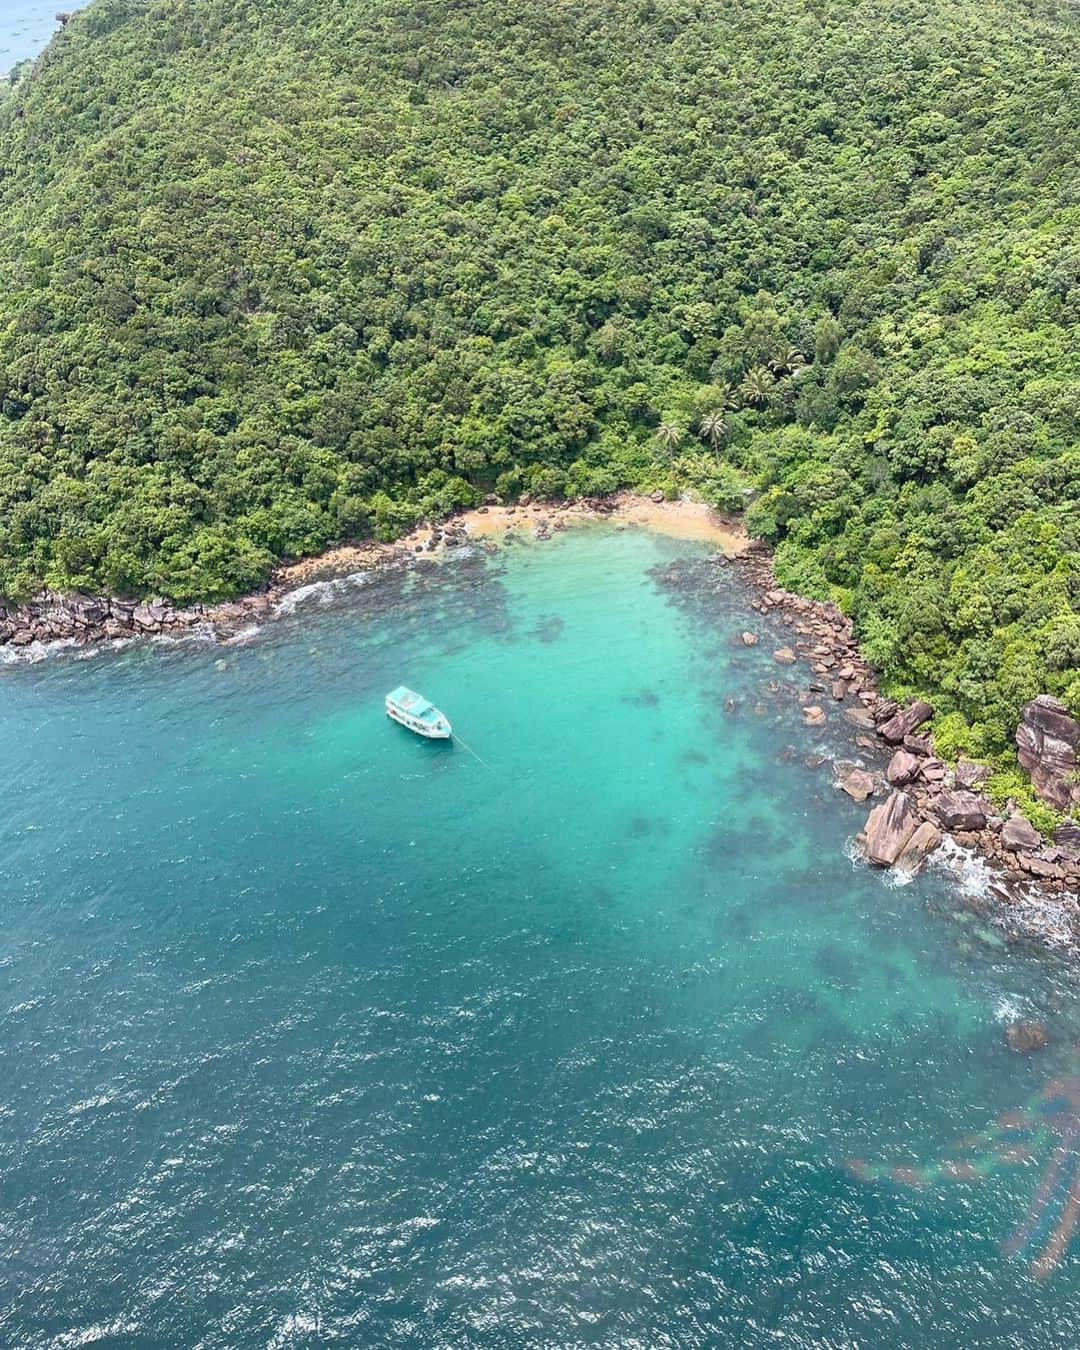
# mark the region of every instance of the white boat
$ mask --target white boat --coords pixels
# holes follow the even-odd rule
[[[447,718],[423,696],[403,686],[399,686],[385,697],[386,712],[389,717],[419,735],[433,739],[449,739],[452,734],[452,728]]]

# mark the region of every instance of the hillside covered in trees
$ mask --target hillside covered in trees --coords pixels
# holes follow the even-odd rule
[[[557,496],[634,486],[697,491],[727,510],[749,504],[748,525],[775,546],[784,583],[843,605],[895,690],[926,693],[951,715],[938,724],[945,748],[1000,752],[1026,699],[1048,690],[1080,712],[1080,74],[1078,10],[1053,0],[578,0],[91,0],[36,65],[16,72],[0,97],[0,593],[24,597],[40,587],[216,599],[256,585],[276,560],[371,531],[385,538],[489,491]]]

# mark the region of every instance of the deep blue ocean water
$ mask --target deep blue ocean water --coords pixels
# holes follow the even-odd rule
[[[1080,1341],[1080,1259],[1071,1249],[1043,1283],[1000,1249],[1027,1209],[1054,1145],[1040,1140],[1028,1166],[993,1166],[982,1184],[920,1187],[854,1181],[849,1158],[929,1164],[978,1131],[980,1157],[999,1150],[993,1122],[1073,1065],[1080,1015],[1075,974],[1062,959],[1005,940],[940,867],[901,889],[849,860],[846,845],[866,812],[835,793],[828,766],[807,767],[807,752],[850,753],[854,733],[835,713],[819,733],[803,727],[794,693],[801,675],[771,661],[784,628],[751,612],[741,583],[699,546],[599,526],[507,550],[309,591],[290,614],[238,645],[160,644],[0,668],[0,915],[0,1344],[7,1346],[1062,1346]],[[425,743],[384,719],[382,695],[400,681],[419,687],[445,709],[470,747]],[[1006,1049],[1002,1022],[1018,1014],[1045,1019],[1052,1045],[1027,1060]],[[749,626],[763,638],[754,649],[735,640]]]
[[[39,54],[57,30],[55,14],[66,7],[55,0],[0,0],[0,74],[5,73],[20,61],[31,58]],[[86,6],[72,5],[67,8],[77,8]]]

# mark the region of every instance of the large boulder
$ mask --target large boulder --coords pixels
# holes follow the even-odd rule
[[[920,769],[920,778],[929,785],[933,786],[943,783],[947,775],[947,766],[938,758],[928,758],[923,760]]]
[[[153,604],[140,604],[135,606],[132,612],[132,619],[135,626],[145,631],[157,631],[160,627],[165,614],[164,606]]]
[[[951,831],[974,832],[986,828],[987,804],[983,799],[970,792],[963,790],[942,793],[933,801],[933,810],[944,828]]]
[[[918,824],[913,803],[908,794],[900,791],[893,791],[885,801],[871,810],[865,828],[864,852],[868,861],[879,866],[890,866],[895,863],[914,833]]]
[[[856,802],[862,802],[875,793],[876,785],[874,777],[864,769],[853,764],[841,763],[837,765],[837,785]]]
[[[1080,788],[1074,780],[1080,755],[1080,723],[1069,714],[1067,706],[1060,700],[1048,695],[1041,695],[1024,707],[1016,735],[1019,764],[1029,775],[1036,794],[1060,811],[1068,811],[1072,803],[1080,800]]]
[[[1007,821],[1001,831],[1001,841],[1006,848],[1014,852],[1032,852],[1041,849],[1043,842],[1040,834],[1024,816],[1016,815]]]
[[[1067,821],[1058,826],[1054,836],[1054,842],[1068,855],[1080,858],[1080,825],[1072,821]]]
[[[933,717],[934,710],[931,704],[918,700],[908,706],[898,711],[879,727],[880,736],[891,744],[900,744],[904,739]]]
[[[1046,1027],[1038,1021],[1019,1020],[1011,1023],[1006,1030],[1006,1038],[1010,1049],[1019,1054],[1029,1054],[1042,1049],[1046,1046],[1048,1039]]]
[[[893,755],[886,770],[886,777],[889,783],[895,786],[901,786],[912,782],[918,774],[921,762],[918,757],[903,749],[897,749]]]
[[[79,595],[72,597],[70,603],[70,609],[76,621],[85,626],[93,626],[103,623],[109,616],[108,604],[95,597]]]
[[[923,821],[916,828],[901,851],[896,862],[897,869],[913,875],[921,870],[929,856],[941,845],[942,835],[939,829],[930,821]]]

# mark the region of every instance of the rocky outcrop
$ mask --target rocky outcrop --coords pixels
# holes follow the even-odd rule
[[[1048,1039],[1046,1027],[1038,1021],[1019,1020],[1009,1024],[1006,1030],[1006,1038],[1010,1049],[1019,1054],[1029,1054],[1042,1049],[1046,1046]]]
[[[943,837],[941,832],[932,822],[923,820],[916,828],[899,854],[895,865],[898,870],[914,875],[922,869],[930,855],[940,847]]]
[[[859,766],[841,763],[837,765],[837,786],[856,802],[862,802],[875,793],[877,785],[872,775]]]
[[[134,637],[177,634],[209,623],[219,634],[228,635],[266,613],[272,606],[272,596],[269,590],[226,605],[179,607],[162,600],[139,602],[83,595],[66,595],[45,591],[30,603],[16,606],[0,602],[0,642],[7,641],[15,647],[73,639],[85,643]]]
[[[943,827],[951,831],[973,832],[982,830],[986,825],[988,806],[983,799],[970,792],[961,789],[942,793],[934,799],[933,806],[934,812]]]
[[[1001,841],[1004,847],[1014,852],[1033,852],[1042,848],[1042,837],[1023,815],[1015,815],[1006,822],[1001,831]]]
[[[911,797],[905,792],[893,791],[885,802],[871,810],[865,828],[864,852],[868,861],[879,866],[893,866],[911,839],[919,823]]]
[[[879,733],[889,744],[900,744],[908,736],[933,717],[934,709],[929,703],[918,700],[907,707],[898,711],[879,726]]]
[[[979,791],[991,772],[987,766],[962,757],[954,766],[936,755],[931,726],[933,706],[921,700],[904,707],[878,693],[875,674],[858,649],[849,620],[831,605],[810,601],[778,586],[767,549],[753,546],[736,561],[759,591],[753,608],[785,625],[792,635],[772,650],[778,665],[807,662],[811,678],[798,694],[807,722],[818,726],[826,716],[823,707],[805,708],[811,699],[832,694],[857,747],[868,756],[865,769],[880,782],[873,756],[886,744],[890,749],[885,776],[893,793],[872,811],[859,845],[874,864],[918,870],[948,833],[962,847],[977,853],[995,870],[992,892],[1008,906],[1024,900],[1023,913],[1043,913],[1048,934],[1057,942],[1070,926],[1080,947],[1080,824],[1068,822],[1058,827],[1053,844],[1047,844],[1036,829],[1013,810],[1005,819]],[[1028,755],[1042,760],[1041,782],[1048,785],[1050,768],[1067,768],[1071,754],[1080,760],[1080,748],[1074,742],[1076,724],[1056,701],[1043,699],[1026,720]],[[857,794],[866,786],[854,776],[848,781]],[[843,766],[837,765],[839,786],[843,786]],[[763,644],[773,635],[762,633]]]
[[[1080,753],[1080,723],[1069,714],[1067,706],[1060,700],[1048,695],[1041,695],[1024,707],[1016,735],[1019,764],[1030,777],[1036,794],[1060,811],[1068,811],[1073,804],[1080,801],[1080,788],[1074,780]]]
[[[893,755],[886,770],[886,777],[889,783],[895,786],[902,786],[913,782],[919,773],[921,761],[918,757],[904,749],[898,749]]]

